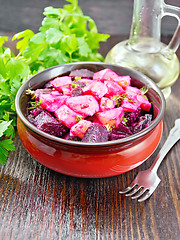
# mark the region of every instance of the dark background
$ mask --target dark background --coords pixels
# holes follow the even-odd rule
[[[61,0],[0,0],[0,35],[5,35],[5,33],[14,33],[22,31],[26,29],[30,29],[37,33],[43,18],[43,9],[48,6],[61,7],[68,2]],[[132,17],[133,5],[133,0],[79,0],[79,5],[83,11],[85,15],[92,17],[95,21],[98,27],[99,32],[106,33],[113,35],[123,35],[127,36],[129,35]],[[165,36],[172,35],[177,25],[177,19],[170,17],[164,17],[162,24],[162,35]],[[166,3],[174,5],[180,7],[180,0],[166,0]],[[103,23],[106,22],[106,24]]]

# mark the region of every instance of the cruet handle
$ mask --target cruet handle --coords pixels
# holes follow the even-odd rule
[[[163,16],[167,15],[170,16],[177,18],[178,22],[178,25],[174,34],[170,42],[169,43],[168,47],[174,51],[175,53],[178,48],[180,43],[180,8],[175,6],[169,5],[164,3],[163,10]]]

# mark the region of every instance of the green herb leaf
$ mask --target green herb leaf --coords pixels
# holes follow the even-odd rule
[[[50,6],[51,7],[46,7],[44,10],[43,14],[46,16],[56,17],[61,16],[61,14],[59,10],[59,9],[54,8]]]
[[[0,36],[0,47],[4,45],[3,44],[7,41],[8,41],[8,37],[6,36]]]
[[[6,122],[8,121],[4,121],[0,123],[0,137],[2,137],[4,132],[7,130],[12,121]]]
[[[48,30],[52,28],[55,29],[59,30],[59,20],[55,18],[49,17],[45,17],[42,22],[42,25],[39,30],[42,32],[46,32]]]
[[[7,139],[5,140],[0,140],[0,164],[3,165],[5,164],[8,156],[8,151],[14,151],[15,149],[15,145],[14,147],[13,142],[11,139]]]
[[[39,55],[39,60],[43,62],[43,67],[46,68],[60,64],[66,63],[67,62],[69,58],[63,53],[62,52],[61,50],[57,49],[52,49],[50,50],[49,48],[45,50]]]
[[[91,51],[91,50],[88,44],[82,36],[81,38],[77,38],[78,43],[79,47],[78,45],[79,49],[79,53],[82,57],[83,56],[87,57],[88,55]]]
[[[54,28],[50,28],[50,29],[46,31],[46,39],[47,43],[51,44],[49,45],[53,44],[56,44],[60,41],[63,36],[63,33],[61,31]]]
[[[26,30],[22,32],[18,33],[13,36],[12,40],[21,39],[21,40],[17,42],[16,48],[19,50],[20,50],[20,52],[25,50],[25,49],[28,45],[30,39],[34,36],[34,32],[28,29],[29,30]]]
[[[29,107],[29,110],[35,109],[40,106],[40,101],[31,101],[28,103],[32,106]]]
[[[23,78],[28,76],[29,72],[29,68],[27,64],[21,60],[17,60],[14,58],[12,58],[7,62],[6,67],[7,74],[9,78],[9,79],[13,79],[19,75],[20,76]]]
[[[142,94],[146,94],[147,93],[149,89],[148,89],[147,85],[144,85],[141,89],[140,87],[140,91],[144,93]]]
[[[82,116],[78,115],[76,117],[77,122],[78,121],[82,120]]]
[[[4,81],[0,82],[0,94],[3,96],[9,96],[10,94],[10,86],[11,85],[7,84],[7,81]]]

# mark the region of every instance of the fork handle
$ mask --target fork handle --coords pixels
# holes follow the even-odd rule
[[[156,173],[161,163],[166,155],[169,151],[180,138],[180,118],[179,118],[175,120],[175,126],[170,130],[169,135],[160,151],[159,152],[155,160],[151,166],[150,169]]]

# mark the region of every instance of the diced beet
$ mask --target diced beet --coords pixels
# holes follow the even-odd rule
[[[72,77],[77,77],[88,78],[92,78],[94,73],[94,72],[91,71],[87,69],[82,69],[78,70],[74,70],[70,72],[69,76]]]
[[[138,122],[137,123],[137,124],[132,127],[130,127],[130,129],[134,134],[140,131],[146,127],[151,123],[152,119],[152,115],[150,114],[145,114],[145,115],[140,117]]]
[[[39,128],[39,129],[45,132],[58,137],[64,137],[67,133],[69,130],[68,128],[61,123],[60,122],[57,124],[51,122],[47,123],[49,122],[45,123]]]
[[[126,133],[121,133],[123,132],[119,133],[111,133],[110,138],[110,140],[117,140],[123,138],[131,136],[130,135]]]
[[[32,113],[34,116],[35,117],[43,111],[43,108],[40,106],[32,110]]]
[[[126,120],[126,125],[129,127],[133,125],[134,123],[138,122],[142,112],[141,107],[140,107],[134,112],[124,112],[124,117]]]
[[[120,123],[121,122],[123,117],[124,117],[124,112],[123,108],[119,107],[120,108],[115,108],[110,110],[98,113],[98,118],[99,122],[103,125],[107,125],[111,127],[117,127]]]
[[[115,95],[123,95],[121,94],[125,93],[124,89],[116,82],[112,80],[108,80],[110,81],[106,81],[104,82],[108,90],[106,94],[104,95],[107,97],[111,97]]]
[[[78,84],[78,86],[72,89],[71,92],[71,97],[80,96],[84,94],[82,89]]]
[[[62,76],[64,77],[58,77],[56,78],[52,81],[51,82],[52,86],[59,91],[62,91],[62,87],[65,86],[70,86],[72,82],[71,77],[67,76]]]
[[[145,114],[144,116],[146,120],[145,128],[146,127],[147,127],[151,124],[152,120],[152,114]]]
[[[57,120],[49,113],[45,111],[42,111],[41,113],[37,115],[34,119],[34,125],[39,129],[45,132],[58,137],[63,137],[68,132],[68,128],[67,128],[61,123]]]
[[[132,135],[132,133],[128,127],[121,123],[115,128],[111,130],[114,132],[121,132],[126,133],[130,135]]]
[[[83,116],[75,112],[67,106],[66,105],[62,105],[55,113],[55,115],[58,119],[60,121],[66,126],[69,128],[70,128],[74,125],[81,119],[83,118]]]
[[[124,125],[121,123],[117,126],[117,128],[112,129],[111,133],[110,134],[110,140],[116,140],[122,138],[127,137],[131,135],[132,135],[132,133],[129,128]]]
[[[106,111],[114,108],[116,104],[116,101],[112,99],[110,99],[106,97],[102,97],[100,100],[99,104],[100,108],[100,111]]]
[[[44,111],[44,110],[34,118],[34,122],[35,126],[39,128],[42,125],[47,122],[51,122],[55,124],[59,123],[59,121],[52,116],[48,111]]]
[[[96,123],[92,123],[88,129],[87,130],[83,137],[82,142],[89,142],[87,143],[94,142],[92,143],[99,142],[104,142],[108,141],[109,137],[109,133],[106,128],[106,127],[100,124]]]
[[[77,136],[82,139],[83,138],[85,133],[89,127],[92,123],[90,121],[84,120],[83,119],[81,120],[77,123],[71,127],[70,134],[70,135],[72,134],[73,136]]]
[[[35,125],[34,120],[34,114],[32,113],[28,114],[27,117],[28,121],[32,123],[34,125]]]
[[[78,113],[84,116],[84,117],[88,116],[92,116],[99,111],[99,105],[97,101],[93,96],[89,95],[85,95],[83,96],[71,97],[67,99],[66,104],[68,107],[77,113]]]
[[[108,91],[107,87],[106,86],[106,85],[99,81],[92,81],[90,82],[92,83],[87,86],[83,88],[84,95],[85,94],[93,95],[96,99],[101,99]]]

